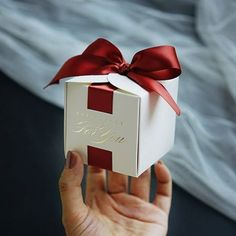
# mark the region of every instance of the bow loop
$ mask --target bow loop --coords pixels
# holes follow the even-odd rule
[[[109,63],[112,64],[122,64],[124,61],[123,57],[119,49],[113,44],[107,40],[105,39],[99,38],[89,45],[82,54],[83,55],[90,55],[102,57]]]
[[[132,70],[145,76],[150,77],[153,79],[158,80],[166,80],[174,78],[180,75],[181,71],[177,56],[174,47],[165,45],[167,46],[161,46],[145,49],[136,53],[133,58],[131,63],[132,65]]]

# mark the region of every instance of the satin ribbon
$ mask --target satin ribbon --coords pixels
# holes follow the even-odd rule
[[[106,39],[99,38],[87,47],[85,51],[81,55],[75,56],[67,60],[52,80],[46,87],[52,84],[59,83],[60,80],[67,77],[87,75],[105,75],[111,73],[118,73],[127,76],[149,92],[157,92],[173,109],[177,115],[180,115],[180,109],[165,87],[157,81],[173,79],[181,74],[181,68],[174,47],[170,46],[161,46],[149,48],[140,51],[135,54],[130,64],[126,62],[118,48]]]

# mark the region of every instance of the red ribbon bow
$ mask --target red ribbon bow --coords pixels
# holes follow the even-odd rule
[[[160,80],[169,80],[181,75],[181,70],[175,50],[175,48],[171,46],[161,46],[149,48],[140,51],[135,54],[130,65],[126,62],[118,48],[107,40],[100,38],[95,41],[87,47],[85,51],[81,55],[75,56],[67,60],[50,83],[46,86],[57,83],[64,78],[73,76],[90,75],[103,75],[111,73],[117,73],[125,75],[145,89],[151,92],[153,91],[159,94],[173,109],[177,115],[180,115],[180,110],[178,106],[164,86],[157,81]]]

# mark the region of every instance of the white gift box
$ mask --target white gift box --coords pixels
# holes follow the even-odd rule
[[[76,76],[65,82],[65,101],[64,120],[65,128],[64,133],[65,153],[70,150],[77,151],[82,155],[85,164],[95,165],[104,168],[123,174],[136,177],[141,174],[170,150],[174,142],[176,115],[174,111],[161,96],[154,92],[150,93],[128,78],[119,74],[112,73],[107,75]],[[88,105],[89,95],[89,88],[91,84],[97,83],[96,89],[103,93],[103,90],[100,89],[105,83],[113,85],[117,88],[112,93],[112,109],[111,113],[91,109]],[[177,101],[178,85],[178,77],[173,79],[164,81],[159,81],[168,91],[175,101]],[[106,103],[107,99],[99,96],[91,102]]]

